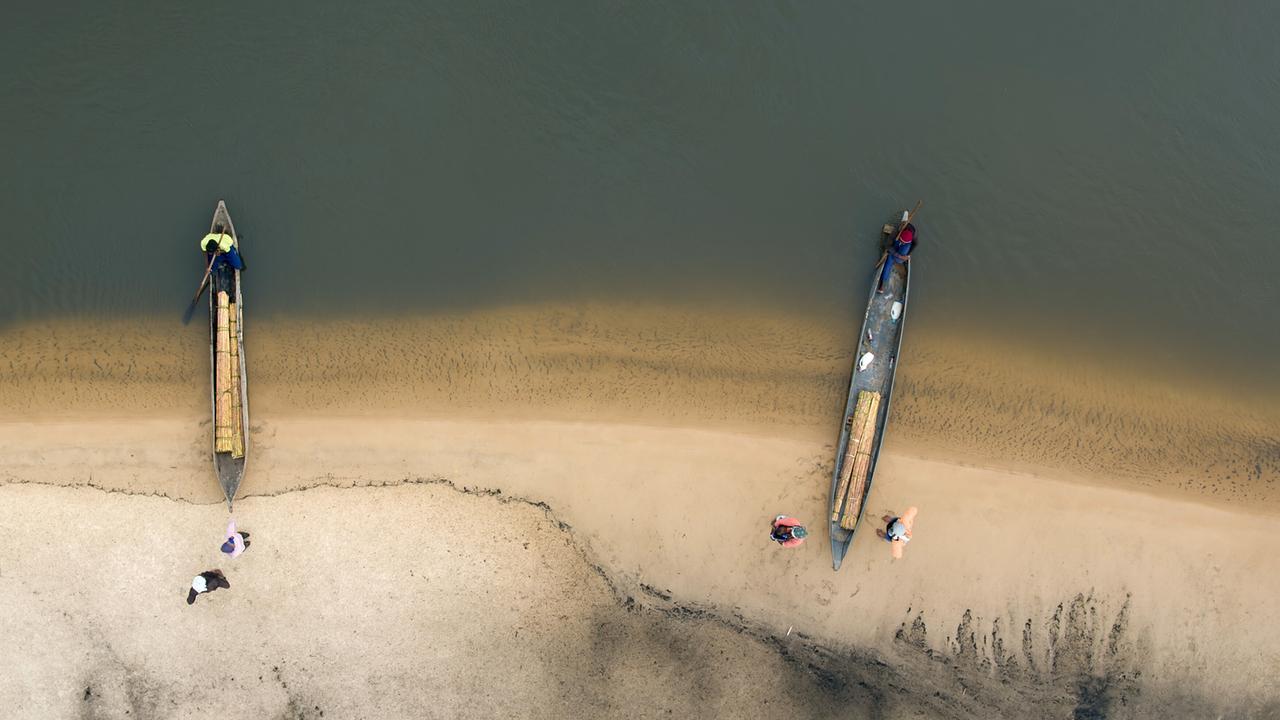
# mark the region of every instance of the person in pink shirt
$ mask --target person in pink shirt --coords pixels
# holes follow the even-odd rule
[[[771,539],[779,543],[784,547],[794,547],[802,544],[807,536],[807,530],[794,518],[783,515],[777,515],[773,521],[770,535]]]
[[[248,532],[238,532],[234,518],[231,518],[226,531],[226,540],[221,546],[221,551],[233,558],[239,557],[250,544]]]

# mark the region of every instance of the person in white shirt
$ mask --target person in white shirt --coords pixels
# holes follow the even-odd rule
[[[203,572],[193,578],[187,600],[188,605],[193,604],[199,594],[210,592],[220,588],[230,588],[230,584],[220,570],[215,570]]]

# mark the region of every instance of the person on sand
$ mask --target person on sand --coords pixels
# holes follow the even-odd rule
[[[900,516],[885,515],[882,519],[887,524],[884,530],[877,530],[877,536],[891,544],[891,553],[894,559],[900,559],[903,555],[903,550],[906,544],[910,541],[914,520],[918,512],[917,507],[910,507]]]
[[[199,594],[210,592],[220,588],[230,588],[230,584],[220,570],[215,570],[203,572],[193,578],[187,600],[188,605],[193,604]]]
[[[783,515],[777,515],[772,524],[770,538],[785,547],[794,547],[802,544],[807,536],[807,531],[796,519]]]
[[[221,546],[221,551],[232,558],[239,557],[250,544],[248,532],[238,532],[234,518],[231,518],[227,527],[225,541]]]

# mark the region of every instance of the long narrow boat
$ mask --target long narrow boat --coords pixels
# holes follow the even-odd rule
[[[888,259],[887,253],[877,266],[859,338],[837,452],[830,494],[829,526],[834,569],[838,570],[861,522],[889,415],[890,402],[904,329],[909,290],[910,263],[898,264],[891,274],[882,294],[877,294],[877,285],[884,264]],[[885,225],[885,237],[894,237],[901,227],[896,225]]]
[[[248,402],[243,339],[243,308],[240,272],[222,261],[210,276],[211,402],[213,414],[213,455],[215,471],[230,508],[245,472],[248,446]],[[219,200],[210,227],[210,233],[225,233],[231,235],[238,251],[240,240],[224,202]]]

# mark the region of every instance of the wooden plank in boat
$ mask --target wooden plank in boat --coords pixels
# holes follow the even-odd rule
[[[233,452],[232,430],[229,425],[219,425],[215,430],[215,452]],[[230,417],[232,410],[230,393],[225,392],[218,395],[216,406],[218,414],[224,417]]]
[[[840,519],[840,527],[851,531],[855,529],[862,505],[870,462],[870,453],[858,452],[853,465],[852,478],[844,511]]]
[[[855,419],[854,426],[859,428],[857,436],[856,451],[867,453],[871,451],[876,432],[881,395],[877,392],[870,392],[862,391],[869,396],[867,406],[859,419]],[[854,444],[854,439],[851,434],[850,444]]]
[[[856,455],[864,446],[869,447],[870,442],[869,437],[873,437],[880,399],[880,393],[863,390],[859,392],[854,411],[850,419],[850,433],[841,467],[841,480],[833,503],[831,522],[835,522],[841,518],[846,499],[855,496],[849,490],[857,460]]]
[[[228,318],[231,382],[229,386],[232,400],[231,407],[231,453],[233,458],[240,458],[244,456],[244,434],[242,404],[242,388],[239,353],[238,326],[238,317],[235,303],[229,303]]]
[[[215,325],[215,452],[231,452],[233,444],[232,439],[232,374],[230,348],[231,342],[230,333],[229,298],[225,290],[217,293]]]
[[[840,526],[847,530],[853,530],[856,525],[863,501],[870,464],[870,457],[876,434],[881,394],[876,392],[862,391],[859,395],[858,408],[852,423],[850,440],[845,462],[849,465],[849,479],[841,484],[848,486],[847,493],[840,516]]]

